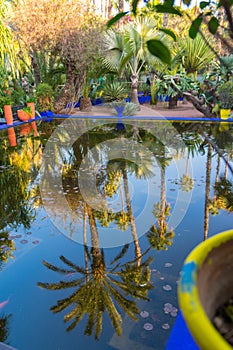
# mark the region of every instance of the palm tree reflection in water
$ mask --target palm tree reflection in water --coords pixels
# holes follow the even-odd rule
[[[72,310],[65,315],[64,320],[66,322],[73,321],[68,327],[67,331],[72,330],[81,320],[87,313],[88,319],[85,331],[85,335],[91,335],[95,328],[95,338],[98,339],[102,331],[103,315],[106,311],[117,334],[121,336],[121,331],[122,315],[117,311],[116,305],[124,311],[129,316],[136,321],[139,311],[135,301],[125,296],[129,295],[134,298],[148,300],[147,295],[148,290],[151,289],[149,264],[152,260],[149,258],[139,266],[133,261],[128,262],[122,265],[118,261],[124,256],[128,249],[128,245],[125,245],[119,254],[111,264],[112,268],[106,268],[104,254],[104,250],[94,246],[89,251],[87,246],[84,247],[87,254],[90,269],[86,270],[72,262],[64,256],[60,256],[60,260],[68,267],[64,268],[57,267],[45,261],[42,263],[48,268],[63,275],[72,274],[78,274],[78,277],[68,281],[63,280],[56,283],[38,283],[39,286],[50,290],[58,290],[76,287],[76,290],[68,297],[57,301],[56,305],[52,306],[51,309],[54,313],[61,312],[72,305]]]
[[[85,255],[87,259],[85,268],[72,262],[64,256],[60,256],[60,260],[67,266],[63,269],[43,260],[43,264],[48,268],[65,276],[77,274],[77,276],[70,281],[63,280],[56,283],[45,283],[39,282],[38,286],[51,290],[58,290],[71,288],[75,287],[75,291],[68,297],[57,301],[55,305],[51,307],[51,311],[55,313],[61,312],[69,307],[73,308],[64,317],[64,322],[71,322],[66,331],[69,331],[75,328],[86,314],[88,318],[84,334],[87,335],[92,335],[94,329],[95,334],[95,340],[99,338],[102,332],[103,314],[107,313],[115,330],[117,335],[121,335],[122,314],[117,310],[121,309],[136,322],[139,311],[135,299],[139,299],[148,300],[147,293],[152,287],[150,280],[150,272],[149,265],[152,259],[149,257],[145,261],[138,264],[137,259],[121,264],[120,260],[128,251],[129,245],[125,245],[120,252],[110,264],[110,267],[106,267],[105,261],[104,250],[99,248],[97,227],[92,207],[87,206],[87,213],[91,231],[92,245],[91,249],[84,245]]]

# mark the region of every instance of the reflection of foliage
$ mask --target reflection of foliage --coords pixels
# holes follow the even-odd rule
[[[5,171],[0,172],[0,187],[2,188],[0,202],[0,212],[4,213],[4,217],[2,216],[0,220],[0,228],[4,228],[7,224],[13,227],[16,227],[21,224],[26,228],[30,228],[30,223],[34,216],[34,212],[32,208],[32,204],[30,202],[30,191],[28,190],[28,186],[34,171],[38,166],[40,157],[38,149],[40,147],[34,143],[31,139],[25,139],[21,149],[16,151],[10,152],[5,143],[2,143],[0,147],[0,163],[4,170]]]
[[[182,190],[186,192],[188,192],[192,190],[194,185],[194,181],[193,180],[189,175],[185,174],[184,174],[179,181],[179,185],[181,189]]]
[[[114,214],[110,212],[106,211],[102,211],[102,212],[95,210],[94,213],[95,218],[98,219],[98,220],[102,227],[108,227],[110,222],[112,222],[114,219]]]
[[[123,231],[127,230],[129,222],[130,222],[130,218],[127,212],[124,211],[124,209],[121,210],[123,211],[116,213],[115,218],[118,228]]]
[[[1,262],[7,263],[8,259],[13,257],[12,252],[13,250],[14,252],[15,248],[13,240],[9,239],[9,235],[8,232],[4,231],[0,232],[0,270],[1,268]]]
[[[4,316],[0,317],[0,342],[6,343],[7,339],[9,335],[9,330],[8,323],[11,316],[12,315],[6,315],[8,316]]]
[[[130,290],[130,295],[131,295],[138,298],[148,299],[146,297],[148,290],[149,289],[151,289],[151,285],[147,283],[150,281],[150,272],[149,265],[151,261],[151,257],[143,263],[139,265],[135,264],[135,262],[129,262],[125,264],[124,269],[122,269],[121,273],[121,277],[124,283],[128,286],[128,290]]]
[[[159,218],[161,214],[160,211],[161,213],[161,205],[160,203],[156,203],[154,206],[154,208],[153,213],[156,218]],[[170,206],[171,205],[167,204],[165,206],[164,216],[166,217],[170,216]]]
[[[107,174],[108,181],[107,182],[105,185],[105,191],[106,195],[112,198],[113,194],[116,194],[119,186],[119,184],[121,180],[121,175],[120,171],[116,171],[118,170],[114,171],[108,171]]]
[[[85,330],[85,335],[91,335],[95,328],[95,338],[98,339],[102,331],[103,313],[106,311],[117,334],[121,335],[121,329],[122,317],[118,310],[121,309],[129,316],[133,319],[137,320],[138,309],[135,301],[127,298],[127,294],[139,299],[147,299],[146,295],[148,290],[152,288],[150,281],[150,277],[148,265],[150,262],[150,258],[139,266],[132,261],[121,266],[117,261],[128,251],[125,245],[120,253],[111,264],[113,267],[107,270],[104,258],[104,252],[98,248],[91,248],[90,253],[85,246],[90,268],[85,269],[75,264],[63,256],[60,256],[61,261],[69,267],[63,268],[57,267],[45,261],[42,261],[46,267],[61,274],[78,274],[80,275],[70,281],[62,280],[56,283],[38,283],[39,286],[50,290],[58,290],[76,287],[73,293],[68,297],[57,301],[56,305],[52,306],[50,310],[56,313],[71,307],[69,311],[64,317],[65,322],[73,321],[68,327],[67,331],[72,330],[81,320],[86,313],[88,319]]]
[[[218,203],[218,208],[220,209],[224,209],[230,212],[232,212],[233,210],[233,183],[223,177],[220,177],[220,179],[215,185],[216,195]]]
[[[147,235],[147,237],[152,248],[153,248],[159,251],[162,250],[167,250],[169,245],[170,246],[172,245],[172,241],[174,237],[174,232],[172,231],[167,231],[167,226],[165,223],[164,226],[162,230],[161,231],[161,227],[156,227],[156,225],[153,225]]]

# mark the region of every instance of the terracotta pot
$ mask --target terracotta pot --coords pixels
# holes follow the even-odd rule
[[[30,124],[24,124],[26,125],[22,125],[20,128],[20,135],[25,136],[29,134],[32,130],[32,128]]]
[[[20,119],[22,121],[28,121],[31,117],[32,116],[28,113],[22,110],[17,110],[17,115],[19,120]]]
[[[29,102],[28,101],[27,106],[31,108],[32,114],[31,118],[35,118],[35,106],[34,102]]]
[[[13,123],[13,117],[11,105],[5,105],[4,108],[4,116],[6,120],[7,125],[12,125]]]
[[[208,239],[200,244],[190,253],[185,262],[181,272],[181,278],[178,287],[178,295],[180,308],[190,332],[197,343],[202,350],[232,350],[230,344],[225,340],[212,323],[216,310],[232,297],[233,287],[233,230],[229,230],[216,235]]]
[[[37,129],[36,122],[31,122],[32,129],[34,130],[34,135],[35,137],[39,136],[38,130]]]
[[[16,135],[13,127],[7,129],[8,135],[8,139],[11,147],[12,146],[16,146],[17,144]]]

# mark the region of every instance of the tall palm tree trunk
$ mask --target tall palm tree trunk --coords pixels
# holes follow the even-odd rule
[[[86,235],[87,229],[86,224],[87,226],[87,213],[86,204],[84,201],[83,216],[83,237],[84,253],[85,265],[86,277],[86,281],[88,281],[88,264],[87,245],[87,239]]]
[[[160,216],[158,220],[158,224],[160,229],[159,235],[160,233],[160,237],[162,237],[164,233],[165,223],[165,219],[166,219],[165,215],[166,207],[166,196],[165,177],[165,170],[164,166],[161,166],[161,172],[160,170],[161,178],[161,183],[160,202]]]
[[[138,266],[140,266],[141,262],[141,256],[142,256],[138,239],[136,227],[135,220],[132,209],[131,205],[130,196],[129,190],[127,173],[125,163],[124,166],[122,168],[123,179],[124,187],[126,202],[127,210],[129,215],[131,227],[131,230],[133,238],[135,249],[135,258],[136,256]]]
[[[138,75],[136,74],[132,74],[131,79],[131,102],[135,103],[140,109],[140,106],[138,98],[138,84],[139,86],[138,79]]]
[[[204,239],[205,241],[208,237],[209,223],[209,213],[210,195],[210,177],[211,173],[212,157],[212,145],[209,144],[208,147],[207,159],[206,168],[206,177],[205,196],[204,215]]]
[[[92,266],[91,264],[93,276],[96,280],[100,281],[104,274],[105,267],[103,262],[99,245],[99,241],[97,228],[95,219],[93,211],[93,210],[86,202],[87,211],[91,233],[91,240],[92,246],[91,250],[92,260]]]

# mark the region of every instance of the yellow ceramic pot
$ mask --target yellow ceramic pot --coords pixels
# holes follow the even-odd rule
[[[180,281],[178,285],[178,296],[180,308],[188,328],[193,337],[201,350],[232,350],[231,346],[221,335],[213,325],[211,321],[218,307],[222,305],[232,297],[233,289],[233,230],[229,230],[216,235],[203,242],[194,249],[185,260],[181,275]]]
[[[226,120],[229,118],[231,111],[230,109],[220,109],[220,118]]]

